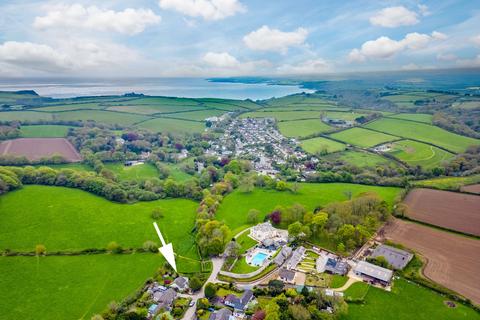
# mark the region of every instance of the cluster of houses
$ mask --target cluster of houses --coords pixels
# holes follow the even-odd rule
[[[230,121],[226,127],[223,135],[217,141],[212,141],[207,154],[214,156],[227,156],[234,155],[239,158],[248,159],[252,160],[255,170],[261,174],[273,176],[279,173],[275,166],[285,164],[289,158],[294,157],[300,160],[306,160],[307,154],[302,151],[299,151],[298,144],[294,139],[288,139],[281,134],[275,127],[275,119],[271,118],[244,118],[246,119],[235,118]]]
[[[150,319],[154,317],[155,315],[161,311],[171,311],[175,300],[177,297],[178,293],[184,293],[189,291],[189,282],[188,278],[184,277],[177,277],[168,287],[160,285],[158,282],[154,282],[148,286],[147,291],[154,303],[148,308],[148,318]]]
[[[220,302],[221,305],[222,303],[225,307],[218,310],[210,314],[209,320],[227,320],[242,319],[246,318],[246,312],[250,305],[255,302],[255,297],[252,290],[246,290],[239,296],[233,294],[229,294],[223,298]]]

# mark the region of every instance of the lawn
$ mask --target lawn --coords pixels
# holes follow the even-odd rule
[[[322,153],[331,153],[345,150],[345,145],[336,141],[321,137],[317,137],[310,139],[304,140],[300,143],[302,148],[309,153],[314,154],[321,152]]]
[[[397,164],[393,161],[378,155],[378,154],[361,151],[348,150],[348,151],[333,154],[328,156],[328,159],[333,161],[338,160],[342,161],[351,165],[354,165],[358,167],[375,167],[380,165],[391,164],[395,166]]]
[[[444,148],[453,152],[459,153],[465,151],[469,145],[480,145],[480,140],[455,134],[435,126],[396,119],[381,119],[368,124],[366,127],[402,137],[415,139],[433,144]]]
[[[244,274],[252,272],[259,269],[260,268],[256,266],[252,266],[248,264],[247,263],[245,257],[241,256],[235,263],[233,267],[230,271],[230,272],[240,274]]]
[[[392,149],[389,153],[399,159],[411,166],[420,166],[426,169],[429,169],[440,166],[443,162],[451,160],[455,155],[436,147],[415,141],[407,140],[403,140],[394,143]]]
[[[288,206],[298,203],[304,205],[307,209],[312,210],[319,206],[323,206],[331,202],[348,200],[346,193],[351,192],[355,196],[365,192],[375,192],[391,205],[401,189],[392,187],[383,187],[338,183],[323,184],[305,183],[300,185],[300,189],[297,194],[292,193],[288,191],[282,192],[265,189],[256,189],[250,193],[246,193],[236,190],[225,197],[217,211],[216,216],[218,220],[223,221],[232,229],[234,234],[249,226],[247,222],[247,214],[250,209],[258,209],[261,213],[259,221],[263,220],[264,216],[271,212],[276,205]]]
[[[17,319],[82,319],[89,320],[91,316],[104,310],[111,301],[121,301],[141,287],[146,279],[153,276],[158,267],[163,263],[159,255],[153,254],[130,254],[128,255],[96,255],[74,256],[29,257],[0,257],[0,294],[2,298],[0,302],[0,319],[4,320]]]
[[[352,128],[336,133],[332,134],[331,137],[349,144],[367,148],[375,146],[380,144],[398,139],[398,138],[394,136],[373,131],[362,128]]]
[[[305,137],[313,134],[327,132],[333,129],[319,119],[309,119],[307,120],[300,120],[279,122],[278,127],[280,131],[284,136],[289,137]]]
[[[0,196],[0,250],[9,249],[17,251],[33,251],[36,244],[45,244],[47,251],[68,250],[79,250],[89,248],[105,248],[110,241],[115,241],[122,246],[140,248],[146,240],[159,241],[152,224],[151,212],[155,208],[160,208],[165,216],[157,221],[167,242],[172,242],[177,256],[177,262],[180,271],[189,272],[199,268],[199,263],[188,259],[197,259],[197,253],[194,243],[194,236],[190,233],[194,226],[194,221],[198,204],[190,200],[182,199],[172,199],[130,204],[122,204],[114,203],[80,190],[58,187],[29,185],[20,190]]]
[[[105,163],[105,167],[115,173],[119,179],[124,180],[142,180],[150,178],[158,178],[159,174],[156,168],[153,164],[148,163],[132,166],[126,166],[122,163]]]
[[[54,114],[54,117],[58,120],[84,120],[82,121],[92,120],[101,123],[113,124],[130,125],[149,119],[148,117],[140,115],[123,113],[119,112],[112,112],[100,110],[91,110],[87,112],[82,110],[80,111],[75,111],[59,112]]]
[[[412,319],[421,320],[439,319],[437,320],[450,319],[480,319],[480,314],[472,309],[459,304],[454,308],[450,308],[446,306],[444,297],[432,291],[410,282],[403,279],[395,280],[395,282],[391,293],[384,290],[373,287],[371,287],[365,297],[365,304],[350,303],[349,308],[348,315],[341,319],[355,320],[358,319],[381,320],[385,319],[396,320],[408,320]],[[349,295],[347,289],[347,296]]]
[[[424,123],[431,124],[432,122],[432,115],[430,114],[418,114],[406,113],[402,113],[400,114],[392,115],[391,118],[392,118],[415,121]]]
[[[364,282],[355,282],[347,288],[344,292],[345,298],[355,300],[364,299],[370,288],[370,285]]]
[[[206,125],[202,122],[183,120],[164,118],[156,118],[138,124],[137,126],[141,128],[157,132],[165,132],[190,133],[201,132],[205,131]]]
[[[236,238],[236,242],[241,246],[240,252],[243,253],[257,244],[258,242],[253,239],[250,237],[249,236],[250,232],[248,231],[246,231]]]
[[[167,163],[163,163],[169,170],[169,177],[176,181],[180,182],[184,182],[190,180],[194,178],[195,177],[187,173],[180,168],[179,164]]]
[[[72,128],[68,126],[58,125],[29,125],[27,126],[21,126],[21,136],[27,138],[45,138],[62,137],[66,137],[69,128]]]
[[[241,115],[241,118],[248,118],[246,117],[255,118],[274,118],[280,121],[296,120],[303,119],[320,119],[321,112],[320,111],[278,111],[274,112],[264,111],[258,111],[245,113]]]

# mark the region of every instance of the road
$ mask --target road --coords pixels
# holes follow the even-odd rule
[[[204,292],[205,284],[196,294],[192,295],[187,295],[183,294],[179,296],[191,298],[194,303],[194,305],[187,310],[184,315],[183,320],[191,320],[195,319],[195,315],[196,305],[197,300],[205,297]],[[218,272],[219,273],[224,262],[224,258],[214,258],[210,261],[212,261],[212,272],[209,277],[205,283],[211,282],[215,283],[219,282],[217,279]]]

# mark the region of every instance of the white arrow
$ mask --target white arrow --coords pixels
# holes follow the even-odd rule
[[[164,239],[156,222],[152,222],[160,239],[162,245],[163,246],[159,248],[159,252],[164,256],[168,263],[172,266],[176,273],[177,271],[175,259],[172,243],[166,244]]]

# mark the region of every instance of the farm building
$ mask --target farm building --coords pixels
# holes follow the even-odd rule
[[[375,257],[383,256],[386,260],[394,269],[401,270],[408,264],[413,257],[413,254],[406,251],[389,246],[385,245],[380,245],[372,252],[372,257],[377,258]]]
[[[393,271],[364,261],[359,261],[354,269],[354,273],[358,276],[360,276],[367,280],[375,283],[379,283],[386,286],[390,284],[391,279],[393,275]]]

